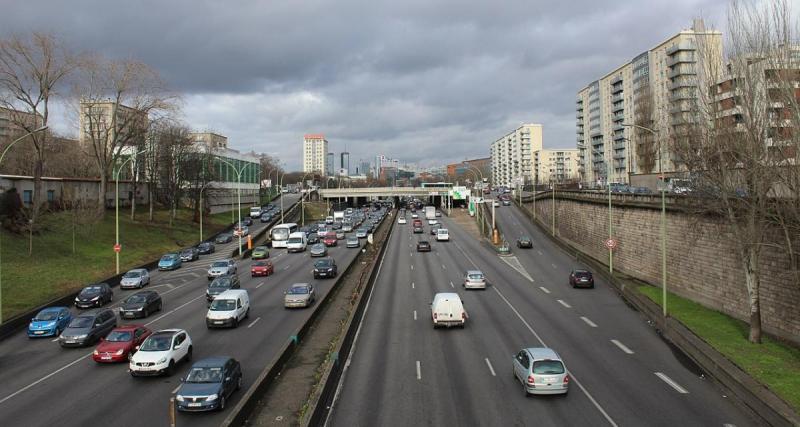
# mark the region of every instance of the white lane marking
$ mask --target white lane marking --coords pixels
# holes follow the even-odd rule
[[[493,368],[488,358],[485,358],[485,361],[492,375],[492,376],[496,376],[495,370]]]
[[[260,317],[257,318],[248,325],[247,324],[247,328],[250,328],[262,318]]]
[[[539,288],[544,292],[548,294],[552,293],[550,291],[550,290],[545,287],[541,286]]]
[[[421,380],[421,368],[420,361],[416,361],[416,369],[417,379],[420,380]]]
[[[415,283],[413,281],[411,284],[412,289],[416,288],[415,287]]]
[[[439,256],[439,253],[437,252],[434,254],[437,256]]]
[[[446,266],[443,264],[442,263],[442,268],[446,270]]]
[[[555,264],[551,264],[554,269],[557,268]]]
[[[539,250],[537,250],[539,256],[540,254],[540,256],[544,254]]]
[[[410,266],[412,271],[413,269],[414,271],[414,266],[413,265]]]
[[[257,289],[264,285],[265,283],[266,282],[262,282],[258,284],[255,288],[256,289]]]
[[[609,340],[614,344],[620,349],[627,354],[633,354],[635,353],[626,346],[619,341],[615,339]]]
[[[0,404],[1,404],[23,392],[46,380],[64,370],[74,365],[84,359],[90,356],[93,353],[89,353],[85,355],[51,373],[28,385],[22,388],[0,400]]]
[[[660,372],[655,372],[656,377],[657,376],[670,386],[677,391],[682,394],[688,394],[689,392],[678,384],[673,380],[666,375]]]
[[[560,303],[560,304],[566,308],[571,308],[571,306],[567,303],[564,301],[559,299],[559,300],[556,301]]]
[[[597,326],[596,324],[586,317],[581,316],[580,318],[586,323],[590,326],[594,328],[598,327]]]
[[[410,252],[410,257],[413,257],[413,252]]]
[[[509,257],[500,257],[500,259],[510,266],[531,282],[534,282],[534,279],[530,276],[516,256],[511,256]]]
[[[201,295],[165,313],[149,322],[144,325],[148,326],[169,315],[184,307],[197,300],[201,298],[205,298],[205,295]]]
[[[413,316],[414,320],[417,320],[417,312],[415,309],[413,312]]]
[[[56,337],[55,338],[51,340],[51,342],[55,342],[59,340],[59,337],[58,336]]]
[[[734,424],[729,423],[725,423],[724,422],[723,427],[736,427],[736,425]]]
[[[450,286],[454,288],[454,285],[452,281],[450,281]]]
[[[284,270],[288,270],[290,267],[290,265],[288,265],[284,267]]]
[[[597,401],[593,397],[572,372],[570,372],[573,381],[582,391],[609,423],[611,426],[618,427],[616,423]],[[539,342],[544,347],[548,347],[547,345],[518,311],[494,285],[492,288],[511,309],[520,320]],[[470,260],[474,266],[475,264],[470,259]]]
[[[171,394],[175,394],[179,389],[181,387],[180,383],[176,388],[171,391]]]

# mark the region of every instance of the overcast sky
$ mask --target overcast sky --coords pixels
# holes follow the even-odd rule
[[[0,35],[37,30],[51,32],[78,51],[98,51],[110,56],[133,57],[152,65],[184,99],[184,120],[195,130],[211,129],[228,137],[231,148],[271,153],[285,161],[288,169],[300,169],[303,133],[324,133],[336,155],[346,148],[351,154],[351,163],[381,154],[428,167],[488,155],[490,142],[524,122],[543,123],[545,148],[575,148],[575,101],[577,90],[689,25],[694,17],[705,17],[706,26],[723,29],[726,0],[627,0],[491,1],[380,0],[158,1],[0,0]]]

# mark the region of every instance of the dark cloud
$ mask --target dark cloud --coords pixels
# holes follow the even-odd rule
[[[683,28],[695,17],[705,16],[708,26],[722,22],[726,1],[715,0],[637,1],[499,1],[308,1],[284,0],[227,2],[206,0],[111,2],[107,0],[4,2],[0,19],[0,35],[47,29],[76,49],[120,57],[135,57],[152,65],[177,90],[184,93],[186,122],[197,129],[214,129],[229,136],[234,148],[270,152],[284,159],[290,168],[299,168],[303,133],[325,132],[333,151],[349,150],[353,160],[383,154],[411,162],[437,164],[487,155],[490,141],[522,122],[543,123],[546,147],[575,147],[574,100],[578,89]]]

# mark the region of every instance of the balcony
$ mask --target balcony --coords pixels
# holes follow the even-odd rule
[[[677,52],[682,51],[695,51],[696,49],[692,43],[688,41],[683,41],[679,43],[670,47],[666,50],[666,55],[670,56]]]
[[[669,96],[669,100],[673,102],[677,101],[686,100],[696,100],[696,95],[693,90],[676,90]]]
[[[623,99],[623,95],[620,93],[619,93],[612,96],[611,101],[613,103],[624,100]]]
[[[621,75],[617,75],[617,76],[611,79],[610,83],[612,86],[618,83],[622,82],[622,78]]]
[[[617,113],[621,111],[624,111],[624,103],[622,102],[621,102],[614,104],[612,107],[612,112]],[[616,117],[619,114],[614,114],[615,119]]]
[[[626,169],[625,160],[626,159],[617,159],[613,161],[613,166],[615,169],[619,169],[624,170]]]
[[[617,140],[615,137],[615,141],[613,145],[613,149],[616,150],[623,150],[627,147],[625,147],[625,143],[624,136],[622,140]]]
[[[697,86],[695,82],[684,79],[682,78],[675,81],[670,82],[668,86],[669,89],[672,90],[683,88],[693,88]]]
[[[611,93],[613,94],[617,94],[622,93],[624,89],[622,84],[617,84],[619,85],[613,85],[611,88]]]
[[[614,133],[613,140],[615,141],[619,141],[627,139],[625,137],[624,132]]]
[[[619,131],[620,131],[624,130],[624,126],[622,126],[622,124],[618,122],[619,123],[615,123],[615,124],[612,129],[613,129],[614,132]]]
[[[622,159],[624,160],[626,156],[624,151],[615,151],[613,155],[613,159],[616,160]]]
[[[694,52],[683,52],[670,56],[667,60],[667,66],[671,67],[676,64],[683,63],[693,63],[697,62],[696,56],[695,56]]]
[[[671,79],[679,76],[688,75],[695,75],[697,74],[696,70],[691,67],[681,66],[677,66],[669,70],[668,77]]]

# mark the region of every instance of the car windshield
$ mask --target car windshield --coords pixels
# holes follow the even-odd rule
[[[113,342],[128,342],[132,340],[132,331],[112,331],[106,336],[106,341]]]
[[[103,287],[99,286],[89,286],[85,288],[84,288],[81,293],[86,294],[91,294],[100,293]]]
[[[147,297],[145,295],[139,294],[134,294],[127,298],[125,301],[126,304],[130,304],[143,303],[147,301]]]
[[[48,311],[43,311],[37,314],[37,315],[34,320],[41,321],[49,321],[54,320],[58,317],[59,311],[50,310]]]
[[[484,276],[481,274],[471,274],[468,276],[470,280],[483,280]]]
[[[219,235],[218,239],[226,239],[230,237],[230,234],[227,233]]]
[[[217,261],[219,262],[215,262],[212,264],[212,268],[228,267],[228,263],[224,261]]]
[[[268,265],[266,261],[258,261],[253,263],[253,266],[264,267]]]
[[[236,307],[236,301],[229,299],[214,299],[210,307],[210,311],[233,311]]]
[[[173,260],[175,256],[173,255],[165,255],[160,259],[163,261],[171,261]]]
[[[299,237],[293,237],[295,238],[290,238],[288,241],[288,243],[301,243],[302,241],[303,240]]]
[[[327,260],[320,260],[315,262],[315,267],[327,267],[331,265],[331,262]]]
[[[231,286],[231,279],[228,277],[222,277],[215,279],[209,286],[209,288],[227,288]]]
[[[575,273],[576,277],[590,277],[590,273],[586,271],[576,271]]]
[[[191,249],[186,249],[182,251],[182,254],[192,254],[193,252],[193,250]]]
[[[274,229],[272,232],[273,240],[285,240],[287,239],[289,234],[289,230],[284,228],[280,228],[282,229]]]
[[[218,367],[200,367],[196,368],[192,368],[184,381],[188,383],[221,383],[223,378],[222,369]]]
[[[80,317],[73,318],[69,325],[70,328],[85,328],[91,326],[94,318],[90,316],[78,316]]]
[[[296,286],[298,287],[293,287],[288,290],[288,294],[297,295],[303,295],[308,293],[308,288],[304,286]]]
[[[170,349],[171,344],[172,340],[172,336],[163,335],[161,336],[152,336],[147,338],[138,351],[166,351]]]
[[[141,273],[137,271],[129,271],[122,277],[127,278],[137,278],[141,277]]]
[[[555,360],[545,360],[541,361],[535,361],[533,364],[533,374],[564,374],[564,368],[563,364],[559,361]]]
[[[253,252],[266,252],[267,250],[267,248],[262,246],[259,246],[254,248]]]

